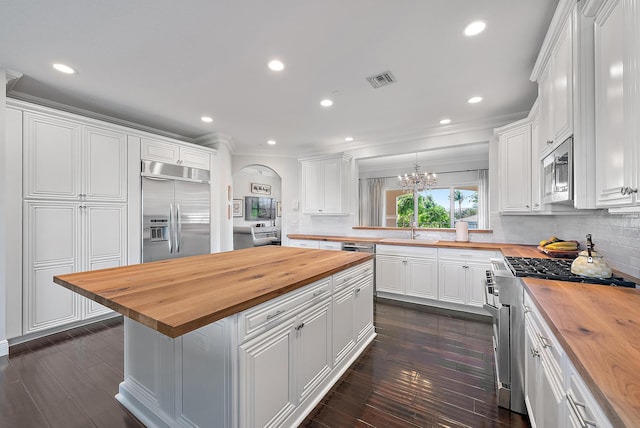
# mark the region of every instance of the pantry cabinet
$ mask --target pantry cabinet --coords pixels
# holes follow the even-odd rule
[[[126,170],[127,149],[126,134],[115,131],[91,126],[84,126],[77,122],[44,114],[25,112],[24,117],[24,158],[23,162],[24,198],[126,202],[127,177]]]
[[[166,142],[144,138],[141,140],[141,159],[174,164],[208,170],[210,169],[210,159],[209,152],[197,148],[170,142]]]
[[[68,273],[93,269],[126,265],[126,205],[53,201],[33,201],[24,202],[24,269],[23,334],[47,329],[110,312],[107,308],[88,300],[65,288],[53,283],[53,276]]]
[[[640,83],[640,43],[638,39],[640,35],[640,11],[635,2],[624,0],[587,1],[584,14],[594,17],[595,93],[595,109],[596,195],[598,207],[632,207],[636,211],[640,209],[639,205],[638,189],[640,181],[640,150],[638,144],[640,129],[637,118],[640,111],[640,93],[637,88]]]
[[[344,215],[350,212],[349,200],[351,183],[351,156],[344,155],[318,158],[301,159],[302,175],[302,213],[320,215],[326,214],[333,215]]]

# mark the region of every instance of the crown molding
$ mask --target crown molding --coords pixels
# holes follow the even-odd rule
[[[9,93],[13,88],[18,81],[23,75],[23,73],[11,70],[5,70],[5,77],[6,93],[9,94]]]

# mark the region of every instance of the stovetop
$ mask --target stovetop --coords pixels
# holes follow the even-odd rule
[[[635,288],[636,284],[616,275],[606,279],[600,278],[585,277],[573,274],[571,271],[572,260],[547,258],[529,258],[505,256],[505,262],[513,274],[518,277],[527,277],[593,284]]]

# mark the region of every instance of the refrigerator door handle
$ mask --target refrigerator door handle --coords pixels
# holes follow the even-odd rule
[[[176,224],[177,222],[176,231],[176,253],[180,253],[181,240],[182,224],[181,219],[180,204],[176,202]]]
[[[168,241],[169,249],[170,254],[173,254],[173,244],[172,246],[173,238],[173,205],[171,202],[169,205],[169,212],[168,233],[169,237]]]

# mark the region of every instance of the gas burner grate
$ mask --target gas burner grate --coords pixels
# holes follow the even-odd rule
[[[513,274],[518,277],[528,277],[583,283],[624,287],[635,288],[636,284],[616,275],[609,278],[597,278],[585,277],[573,274],[571,271],[572,260],[547,258],[530,258],[506,256],[505,259],[507,265]]]

